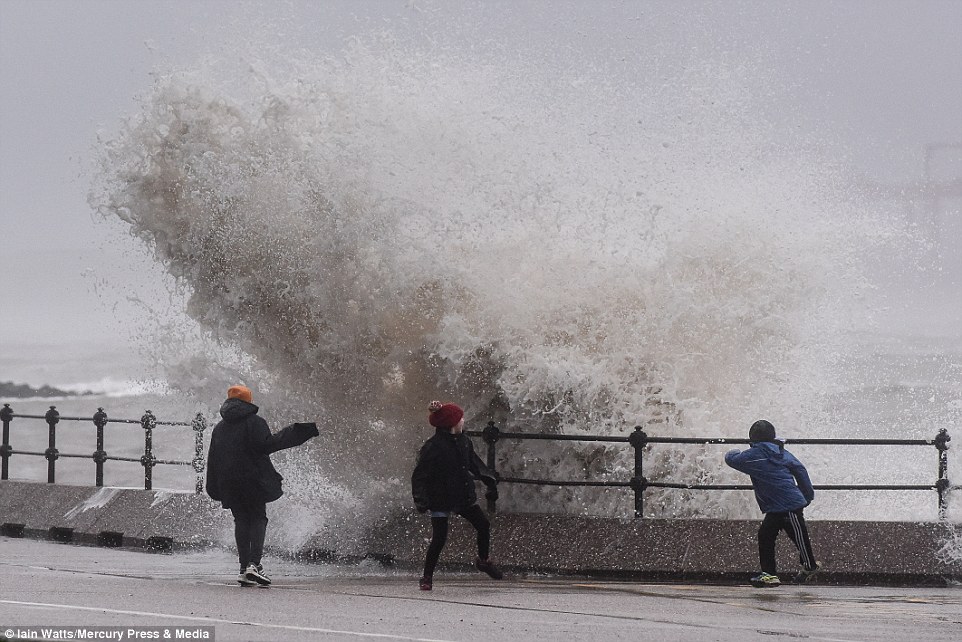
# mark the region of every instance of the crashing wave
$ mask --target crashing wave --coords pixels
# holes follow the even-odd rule
[[[653,421],[659,434],[740,435],[760,415],[803,428],[817,421],[817,397],[830,383],[835,341],[866,286],[859,267],[866,251],[898,234],[865,214],[831,167],[811,155],[803,141],[778,137],[760,113],[751,69],[717,60],[668,81],[656,92],[591,76],[574,79],[530,62],[417,50],[390,42],[371,41],[336,57],[234,68],[224,60],[159,77],[140,114],[104,145],[101,179],[90,200],[103,215],[123,219],[190,294],[185,311],[217,342],[247,356],[276,413],[316,413],[332,436],[323,466],[331,478],[376,480],[408,474],[429,399],[455,399],[466,407],[469,421],[509,421],[530,430],[622,434]],[[626,475],[629,452],[569,445],[531,447],[523,457],[503,447],[505,470],[533,476]],[[692,448],[653,455],[648,475],[712,479],[720,471]],[[666,514],[704,514],[728,498],[694,500],[676,494],[651,503]],[[603,512],[607,501],[525,489],[505,501],[538,509],[562,496]],[[204,368],[204,360],[190,354],[191,369]]]

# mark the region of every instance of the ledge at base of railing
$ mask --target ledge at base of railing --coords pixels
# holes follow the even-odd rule
[[[744,582],[757,569],[757,520],[686,520],[593,518],[568,515],[499,514],[491,517],[493,553],[505,567],[519,573],[532,572],[655,580]],[[89,543],[109,533],[122,534],[122,545],[143,548],[151,540],[161,552],[211,545],[232,549],[233,535],[230,514],[204,497],[186,493],[54,485],[37,482],[4,481],[0,483],[0,537],[24,535],[48,539],[51,528],[70,529],[73,542]],[[921,523],[817,521],[808,522],[817,558],[826,565],[817,583],[845,584],[942,586],[962,580],[962,561],[946,553],[962,541],[962,526],[936,522]],[[411,570],[412,576],[420,570],[431,528],[429,518],[411,511],[388,514],[371,523],[360,523],[353,511],[324,521],[319,530],[305,539],[297,527],[296,545],[281,534],[285,524],[305,509],[281,501],[270,505],[271,526],[267,543],[270,550],[307,561],[355,562],[365,558]],[[474,563],[476,532],[462,520],[453,520],[443,562],[453,568],[470,568]],[[789,544],[778,547],[778,567],[791,574],[797,567],[797,555]]]

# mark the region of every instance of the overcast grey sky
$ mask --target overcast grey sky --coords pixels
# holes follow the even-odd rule
[[[123,318],[140,312],[118,294],[135,273],[141,281],[159,279],[136,244],[115,233],[118,228],[95,220],[85,202],[90,180],[82,169],[91,156],[98,130],[115,131],[120,119],[137,111],[137,97],[151,86],[152,75],[217,50],[224,38],[238,38],[246,25],[261,38],[275,28],[278,40],[323,53],[338,49],[348,37],[382,27],[427,38],[464,18],[478,44],[489,38],[526,52],[537,51],[531,44],[567,42],[570,50],[630,71],[630,53],[644,41],[657,39],[680,65],[688,52],[700,49],[761,48],[771,56],[774,74],[796,87],[808,125],[823,128],[855,170],[869,180],[898,185],[921,179],[924,144],[962,141],[962,0],[763,2],[480,2],[444,3],[398,0],[335,2],[247,2],[188,0],[0,0],[0,220],[4,310],[0,318],[0,380],[5,378],[12,348],[37,343],[64,345],[91,341],[96,333],[105,345],[124,349]],[[116,273],[116,265],[131,265],[126,275]]]

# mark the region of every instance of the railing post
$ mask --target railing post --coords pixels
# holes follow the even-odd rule
[[[946,495],[949,489],[950,485],[947,473],[948,460],[947,451],[949,447],[948,443],[950,440],[947,430],[943,428],[939,432],[934,440],[938,453],[938,479],[936,483],[936,488],[938,495],[938,513],[939,519],[945,519],[946,515]]]
[[[9,426],[14,414],[8,403],[5,403],[0,411],[0,420],[2,420],[2,445],[0,445],[0,475],[0,479],[7,480],[9,475],[9,459],[13,450],[10,444]]]
[[[152,432],[156,425],[156,419],[151,411],[147,410],[140,421],[145,434],[145,447],[144,454],[141,458],[141,462],[145,469],[145,490],[152,490],[152,469],[156,463],[156,459],[152,453]]]
[[[96,450],[93,454],[92,457],[96,465],[95,483],[97,487],[103,487],[103,467],[107,456],[104,450],[104,427],[108,422],[108,418],[102,407],[98,407],[97,411],[93,417],[93,422],[97,428],[96,437]]]
[[[643,474],[643,457],[644,449],[647,443],[648,436],[643,430],[641,426],[636,426],[633,433],[629,437],[629,442],[634,450],[634,475],[630,481],[630,486],[634,492],[634,508],[635,518],[643,518],[643,494],[648,485],[648,481]]]
[[[192,422],[192,427],[195,433],[195,455],[192,461],[192,466],[196,474],[195,493],[200,495],[204,489],[204,477],[203,473],[205,469],[204,448],[204,432],[207,426],[206,420],[199,411]]]
[[[48,447],[45,451],[45,457],[48,462],[48,478],[47,483],[55,483],[55,463],[59,456],[59,452],[56,448],[56,425],[59,421],[59,413],[53,404],[45,414],[45,419],[48,424]]]
[[[496,444],[500,435],[500,431],[495,422],[490,420],[482,432],[482,437],[487,445],[486,462],[486,466],[491,472],[496,474]],[[487,498],[487,508],[490,513],[496,513],[496,498]]]

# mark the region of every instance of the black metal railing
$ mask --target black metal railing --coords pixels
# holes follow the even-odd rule
[[[191,422],[179,422],[159,421],[149,409],[140,419],[109,419],[103,408],[99,408],[93,417],[62,417],[54,405],[43,415],[16,414],[6,402],[0,410],[0,420],[2,424],[2,443],[0,447],[0,479],[5,480],[9,479],[9,460],[14,455],[37,456],[47,458],[47,483],[56,483],[56,461],[61,458],[89,458],[95,462],[95,486],[103,487],[104,464],[108,461],[140,462],[144,469],[144,488],[152,491],[153,479],[153,467],[161,465],[191,466],[196,473],[195,492],[202,493],[204,485],[203,472],[205,468],[204,445],[204,432],[209,424],[200,412]],[[190,426],[194,432],[195,440],[194,458],[189,461],[167,460],[156,458],[153,453],[153,433],[157,426]],[[118,424],[139,424],[144,433],[144,451],[140,458],[111,456],[105,451],[104,436],[108,422]],[[92,421],[96,428],[96,449],[92,454],[62,453],[56,447],[57,425],[62,421]],[[48,448],[42,452],[16,450],[11,446],[10,427],[14,418],[21,419],[42,419],[48,424]]]
[[[494,422],[489,422],[482,431],[464,431],[467,435],[482,438],[487,445],[486,466],[496,472],[497,443],[503,439],[522,440],[570,441],[602,443],[628,444],[633,449],[634,471],[631,479],[612,481],[533,479],[507,476],[499,476],[499,483],[528,484],[544,486],[561,486],[631,488],[634,496],[634,517],[644,518],[644,492],[650,488],[697,490],[752,490],[751,484],[706,484],[650,480],[644,476],[644,460],[646,448],[653,444],[749,444],[749,439],[733,438],[662,437],[649,436],[639,425],[628,436],[602,435],[577,435],[507,432],[500,430]],[[948,465],[947,451],[950,438],[946,429],[941,429],[934,439],[861,439],[805,438],[789,440],[792,445],[935,446],[938,459],[937,480],[930,484],[814,484],[815,490],[894,491],[936,491],[938,499],[938,513],[940,520],[945,518],[948,491],[959,487],[950,486],[947,473]],[[496,500],[488,499],[488,509],[493,513],[496,509]]]
[[[47,483],[56,483],[56,463],[59,458],[91,458],[95,463],[95,485],[102,488],[104,463],[108,461],[136,462],[144,466],[144,489],[152,490],[153,467],[160,465],[191,466],[196,473],[195,492],[202,493],[204,485],[203,473],[206,465],[204,454],[204,433],[209,424],[200,412],[191,422],[158,421],[149,409],[140,419],[109,419],[102,407],[90,418],[61,416],[54,405],[43,415],[16,414],[7,402],[0,410],[2,425],[2,442],[0,446],[0,479],[9,479],[9,460],[14,455],[37,456],[47,458]],[[697,490],[752,490],[750,484],[706,484],[650,480],[644,476],[644,461],[646,449],[652,444],[747,444],[749,439],[735,438],[666,437],[649,436],[639,425],[628,436],[606,435],[576,435],[510,432],[501,431],[494,422],[489,422],[483,431],[464,431],[467,435],[482,438],[486,445],[486,465],[492,471],[497,471],[497,443],[506,439],[516,440],[571,441],[590,443],[628,444],[633,449],[634,463],[633,477],[626,480],[574,480],[536,479],[507,476],[500,476],[498,482],[547,486],[630,488],[633,493],[635,518],[644,518],[644,492],[650,488]],[[958,488],[949,483],[947,450],[950,438],[946,429],[941,429],[933,439],[860,439],[804,438],[791,440],[792,445],[935,446],[938,459],[937,480],[930,484],[814,484],[815,490],[892,491],[937,491],[939,519],[945,519],[948,491]],[[153,454],[153,431],[158,426],[191,426],[195,436],[194,458],[189,461],[157,459]],[[112,423],[140,424],[144,435],[144,452],[140,458],[111,456],[104,450],[104,434],[108,421]],[[96,449],[92,454],[62,453],[56,448],[56,429],[60,421],[92,421],[96,428]],[[48,426],[48,448],[42,452],[16,450],[11,446],[10,429],[13,418],[45,420]],[[496,509],[496,500],[488,499],[488,507],[493,513]]]

